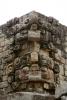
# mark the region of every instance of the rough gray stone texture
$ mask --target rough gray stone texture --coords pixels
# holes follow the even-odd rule
[[[50,34],[54,35],[55,40],[57,38],[58,38],[58,40],[57,41],[53,40],[55,41],[53,41],[56,45],[58,41],[58,43],[61,42],[60,43],[64,41],[64,38],[63,38],[66,34],[67,36],[67,27],[59,23],[59,21],[51,17],[48,17],[34,11],[32,12],[20,17],[21,18],[15,18],[7,22],[6,24],[2,25],[0,29],[2,29],[3,33],[7,35],[9,37],[10,35],[10,37],[15,34],[19,32],[19,31],[27,28],[33,23],[37,23],[39,27],[40,31],[42,29],[44,29],[50,33],[47,34],[51,35]],[[59,41],[59,39],[60,37],[61,41]]]
[[[17,18],[17,17],[9,21],[5,24],[0,26],[0,94],[3,95],[10,93],[12,93],[22,91],[31,92],[32,90],[34,95],[34,91],[38,92],[39,93],[46,93],[51,95],[52,94],[56,95],[57,98],[61,97],[61,96],[67,92],[66,85],[64,85],[64,81],[67,85],[67,27],[63,25],[57,20],[51,17],[48,17],[37,12],[33,11],[19,18]],[[26,100],[28,96],[29,99],[30,100],[35,100],[37,99],[44,100],[42,99],[46,100],[46,97],[45,98],[38,95],[33,97],[31,94],[29,97],[26,93],[26,97],[24,93],[18,93],[16,97],[16,94],[12,94],[7,97],[7,96],[2,98],[8,98],[4,100],[14,100],[13,97],[16,100],[25,100]],[[49,97],[47,99],[48,100],[50,100]],[[21,96],[21,97],[18,96],[22,95]],[[54,99],[50,99],[52,100]]]
[[[65,81],[63,81],[60,86],[57,87],[55,93],[55,97],[57,98],[61,97],[65,95],[67,95],[67,82]]]

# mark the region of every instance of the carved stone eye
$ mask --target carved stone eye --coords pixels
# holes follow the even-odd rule
[[[8,74],[12,72],[13,70],[13,64],[9,64],[6,69],[6,73]]]

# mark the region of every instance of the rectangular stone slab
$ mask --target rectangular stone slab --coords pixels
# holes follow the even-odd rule
[[[28,34],[28,40],[33,41],[39,41],[40,39],[40,31],[29,31]]]
[[[38,60],[38,53],[36,52],[32,52],[31,55],[31,61],[33,62],[37,62]]]
[[[26,92],[22,92],[20,93],[19,91],[18,93],[8,94],[10,95],[0,96],[0,99],[3,100],[55,100],[55,97],[54,96],[50,96],[45,94],[38,93]]]

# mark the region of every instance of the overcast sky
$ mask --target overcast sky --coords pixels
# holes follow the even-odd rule
[[[43,14],[47,16],[51,16],[59,20],[59,22],[67,26],[67,0],[0,0],[0,25],[5,23],[7,21],[15,17],[19,17],[25,14],[30,12],[30,11],[34,10]]]

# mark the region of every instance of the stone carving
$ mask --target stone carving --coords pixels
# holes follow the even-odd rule
[[[40,32],[41,31],[37,30],[37,24],[32,24],[29,32],[28,33],[28,40],[33,41],[39,41],[40,39]]]
[[[65,78],[64,73],[62,76],[61,74],[66,72],[66,71],[64,72],[64,68],[63,68],[61,73],[60,66],[64,66],[65,64],[65,56],[61,55],[66,53],[64,52],[63,43],[59,42],[62,41],[62,35],[63,37],[65,33],[66,35],[67,28],[59,23],[58,21],[52,18],[48,17],[46,17],[38,13],[34,12],[19,18],[16,18],[7,22],[7,24],[1,26],[0,29],[4,33],[0,34],[0,73],[0,81],[1,85],[4,79],[4,84],[6,82],[7,89],[10,88],[9,92],[20,91],[33,91],[45,93],[44,92],[51,94],[52,92],[54,95],[56,87],[60,85],[61,81],[62,77],[64,81],[63,75]],[[3,76],[4,77],[6,78],[3,79]],[[59,35],[62,34],[61,36]]]

